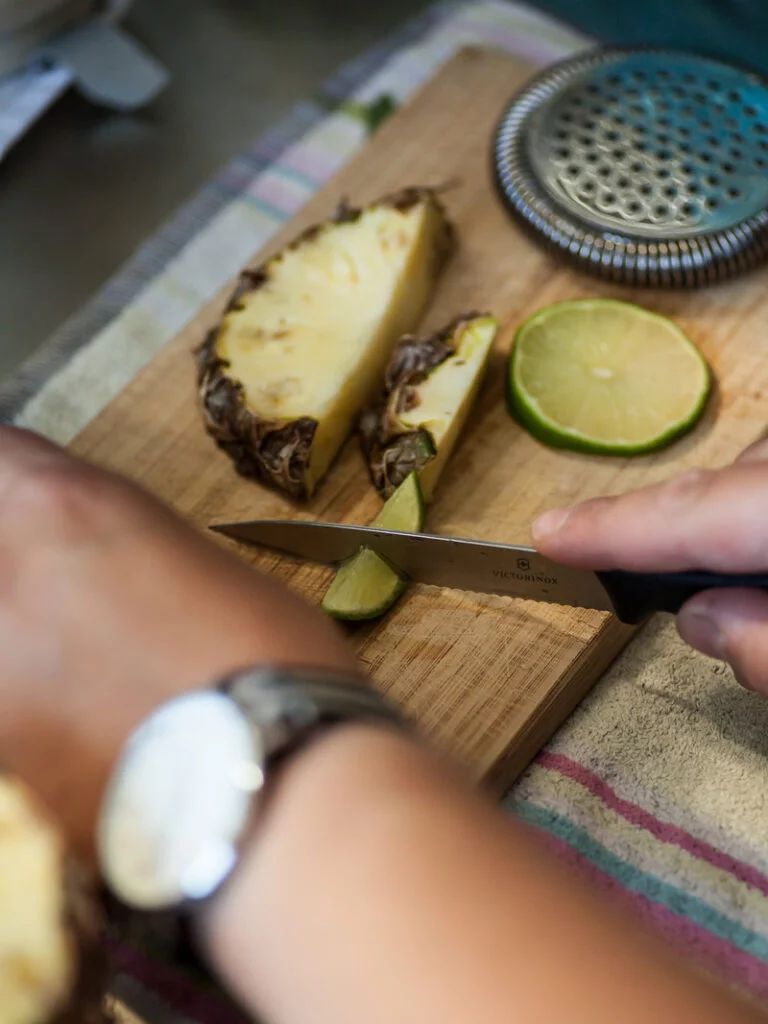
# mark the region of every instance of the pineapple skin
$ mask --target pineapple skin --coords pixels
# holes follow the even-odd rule
[[[411,472],[417,471],[425,503],[430,501],[440,475],[455,445],[480,385],[482,374],[467,379],[468,387],[459,406],[455,408],[447,431],[443,437],[434,438],[425,426],[404,425],[402,414],[420,407],[419,387],[443,364],[458,353],[457,340],[466,328],[480,320],[494,321],[490,315],[471,312],[458,317],[439,332],[428,338],[404,337],[395,349],[386,372],[384,387],[377,403],[364,412],[359,421],[360,439],[373,484],[382,497],[389,498]],[[418,416],[409,418],[417,422]]]
[[[428,303],[435,283],[455,245],[455,232],[434,189],[409,187],[359,210],[342,203],[333,218],[307,229],[282,251],[258,268],[244,271],[221,320],[197,350],[199,396],[207,431],[232,460],[239,474],[276,486],[296,500],[309,499],[353,427],[360,411],[375,392],[395,342],[418,322]],[[424,250],[409,276],[408,293],[370,351],[364,366],[340,396],[334,416],[319,420],[307,415],[289,419],[261,417],[248,407],[243,384],[227,374],[228,364],[217,349],[226,315],[236,309],[245,295],[262,287],[269,280],[271,268],[287,252],[313,242],[319,234],[340,224],[353,223],[367,210],[385,206],[405,213],[419,204],[426,204],[430,224]]]
[[[101,939],[103,923],[101,907],[80,869],[68,856],[56,823],[27,788],[10,775],[0,775],[0,1002],[3,1024],[108,1024],[103,1002],[108,980],[108,962]]]

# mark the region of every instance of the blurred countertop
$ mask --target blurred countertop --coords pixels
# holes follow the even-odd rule
[[[380,6],[361,0],[226,0],[137,0],[127,27],[171,70],[171,85],[152,108],[133,116],[96,109],[74,94],[66,95],[0,165],[0,379],[7,375],[96,292],[143,241],[228,160],[288,111],[294,102],[310,95],[339,65],[381,39],[422,5],[411,0],[391,0]]]

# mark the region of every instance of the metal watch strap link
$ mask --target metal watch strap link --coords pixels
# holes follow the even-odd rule
[[[317,730],[345,722],[363,722],[388,724],[399,729],[407,728],[407,721],[394,706],[370,688],[368,681],[362,674],[304,667],[278,667],[274,668],[257,668],[233,674],[221,682],[219,689],[238,704],[249,720],[256,722],[267,739],[270,757],[281,760],[302,745]]]

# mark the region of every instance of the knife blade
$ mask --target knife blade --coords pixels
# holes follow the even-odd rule
[[[707,589],[730,587],[756,587],[768,590],[768,574],[721,574],[704,571],[669,573],[636,573],[617,570],[592,572],[555,563],[530,547],[429,534],[388,531],[370,527],[307,521],[258,520],[249,522],[215,524],[209,528],[234,540],[323,564],[337,564],[356,554],[362,546],[373,550],[404,576],[423,584],[612,612],[625,623],[636,624],[655,611],[675,612],[694,594]]]
[[[443,536],[390,531],[339,524],[297,521],[256,521],[248,523],[216,525],[210,528],[237,540],[276,550],[311,561],[329,564],[342,562],[364,547],[372,549],[397,570],[416,582],[471,591],[534,599],[582,607],[612,610],[613,605],[594,573],[558,566],[529,547],[482,542]]]

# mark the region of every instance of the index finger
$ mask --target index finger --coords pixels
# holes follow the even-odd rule
[[[768,569],[768,462],[747,460],[719,470],[693,470],[663,483],[613,498],[596,499],[570,509],[546,513],[533,524],[533,538],[539,550],[556,561],[581,567],[658,572],[697,569],[725,572],[758,572]]]
[[[26,469],[35,469],[59,463],[70,458],[63,450],[40,435],[27,430],[0,423],[0,493],[13,486],[14,479],[18,479],[18,473]]]
[[[33,458],[34,459],[56,457],[62,457],[63,453],[62,449],[42,436],[32,431],[6,424],[0,423],[0,465],[14,463],[21,459]]]

